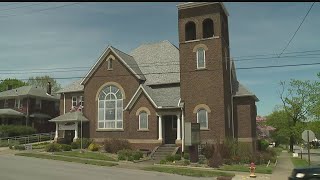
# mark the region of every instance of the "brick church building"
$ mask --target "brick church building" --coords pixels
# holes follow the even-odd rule
[[[193,2],[178,4],[178,16],[179,48],[166,40],[158,43],[142,44],[130,52],[124,52],[112,46],[108,46],[83,79],[74,82],[61,90],[60,109],[61,116],[50,121],[56,123],[57,138],[69,136],[76,139],[79,135],[80,119],[83,119],[83,135],[99,141],[109,138],[119,138],[126,139],[137,148],[153,149],[164,144],[174,144],[181,147],[185,134],[183,130],[185,122],[200,122],[200,133],[201,143],[213,143],[218,137],[222,140],[228,137],[235,138],[240,142],[252,143],[252,147],[256,147],[256,104],[258,98],[244,87],[237,79],[234,62],[230,59],[229,42],[228,13],[223,3],[215,2]],[[80,106],[82,113],[68,112]]]

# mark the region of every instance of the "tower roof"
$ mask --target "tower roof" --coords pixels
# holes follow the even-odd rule
[[[203,6],[213,4],[215,4],[219,3],[221,6],[226,15],[229,16],[229,14],[226,8],[222,2],[187,2],[185,3],[181,3],[177,5],[178,9],[178,10],[191,8]]]

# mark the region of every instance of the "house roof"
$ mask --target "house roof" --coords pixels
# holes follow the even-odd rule
[[[21,117],[25,116],[24,114],[15,110],[8,108],[4,109],[0,109],[0,117]]]
[[[139,66],[146,79],[145,85],[166,84],[175,83],[180,82],[180,72],[179,49],[167,40],[161,42],[153,43],[143,44],[130,52],[130,54],[135,60]]]
[[[251,92],[243,85],[237,81],[235,83],[234,81],[232,88],[233,86],[233,91],[234,97],[239,97],[252,96],[256,101],[260,101],[259,100],[256,96],[256,95]]]
[[[139,66],[136,66],[135,59],[133,58],[129,55],[111,46],[110,46],[106,48],[106,49],[99,58],[86,75],[82,80],[81,83],[81,85],[85,84],[96,70],[109,54],[111,52],[113,52],[115,55],[135,76],[136,77],[141,80],[145,80],[145,78],[143,74],[141,72]]]
[[[141,84],[127,105],[124,109],[130,109],[138,99],[138,98],[141,93],[144,93],[154,106],[156,108],[160,108],[158,109],[165,108],[179,108],[180,94],[180,87],[178,86],[165,87],[157,88],[153,88],[149,86],[142,84]]]
[[[82,92],[84,90],[84,86],[80,84],[82,80],[82,79],[75,81],[70,84],[69,84],[65,87],[62,89],[56,92],[59,93],[74,92]]]
[[[40,88],[42,87],[32,86],[23,86],[21,87],[1,92],[0,93],[0,99],[3,99],[16,97],[27,96],[40,97],[44,99],[57,100],[59,100],[59,96],[55,94],[50,95],[48,94],[47,93],[46,89]]]
[[[51,122],[78,122],[82,121],[85,122],[89,121],[83,114],[82,112],[78,111],[72,111],[74,112],[69,112],[54,118],[48,121]]]

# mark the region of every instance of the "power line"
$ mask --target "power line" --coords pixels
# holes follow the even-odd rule
[[[21,4],[23,2],[14,2],[16,3],[5,4],[1,4],[0,7],[4,7],[14,5]]]
[[[0,16],[0,18],[13,17],[13,16],[26,15],[39,12],[50,10],[52,10],[65,7],[68,6],[79,4],[81,3],[79,2],[75,3],[67,4],[63,5],[54,7],[46,8],[43,9],[30,11],[24,14],[16,14],[6,15]]]
[[[5,11],[17,9],[28,7],[39,5],[43,4],[45,3],[33,3],[35,4],[30,4],[16,7],[4,9],[0,9],[0,13],[2,11]]]
[[[315,3],[316,2],[313,2],[309,9],[304,17],[302,21],[298,27],[289,41],[285,47],[282,51],[278,56],[280,57],[283,53],[288,47],[298,31],[302,25],[308,15]]]

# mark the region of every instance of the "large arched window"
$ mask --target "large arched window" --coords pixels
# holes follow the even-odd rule
[[[208,112],[204,109],[199,109],[197,113],[197,123],[200,123],[200,129],[208,129]]]
[[[214,28],[213,21],[210,19],[206,19],[204,20],[202,26],[203,24],[203,38],[206,38],[213,37],[214,33]]]
[[[148,129],[148,116],[147,112],[143,111],[141,111],[139,115],[139,129],[142,130]]]
[[[194,40],[196,39],[196,26],[194,22],[190,21],[191,22],[186,23],[185,28],[185,41]]]
[[[99,95],[98,104],[98,129],[122,129],[123,127],[123,96],[120,89],[115,86],[111,85],[108,85],[102,89]]]

